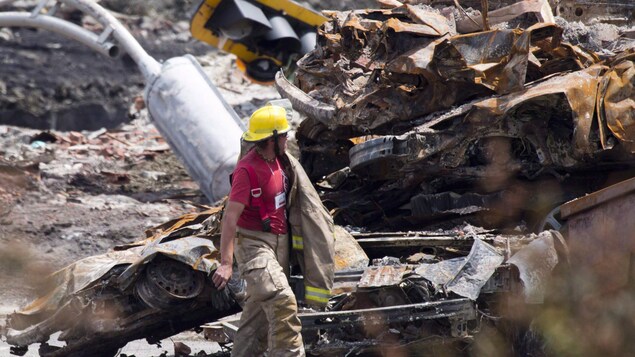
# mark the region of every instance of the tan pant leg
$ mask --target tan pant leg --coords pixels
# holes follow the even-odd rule
[[[287,266],[288,258],[288,242],[285,237],[279,237],[272,239],[269,235],[261,239],[253,237],[240,237],[236,245],[235,253],[238,264],[246,283],[247,298],[240,324],[234,343],[233,356],[257,356],[253,352],[262,350],[261,339],[251,335],[254,331],[263,331],[268,330],[268,356],[272,357],[285,356],[305,356],[301,333],[301,326],[297,313],[297,302],[281,266],[276,258],[280,256]],[[267,323],[263,323],[263,314]]]
[[[297,314],[297,305],[295,297],[290,288],[286,288],[269,301],[263,302],[262,307],[267,317],[269,323],[268,344],[269,357],[286,357],[305,356],[304,347],[301,332],[301,324]]]

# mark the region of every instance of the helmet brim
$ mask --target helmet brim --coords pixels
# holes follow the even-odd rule
[[[245,142],[257,142],[265,140],[270,138],[274,135],[270,133],[257,133],[251,132],[248,130],[243,133],[242,138]],[[286,127],[288,128],[278,131],[278,134],[282,134],[286,133],[290,131],[290,127]]]

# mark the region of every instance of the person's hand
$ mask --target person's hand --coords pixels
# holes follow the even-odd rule
[[[232,265],[222,265],[217,268],[213,276],[212,280],[215,286],[219,290],[223,290],[226,285],[232,274]]]

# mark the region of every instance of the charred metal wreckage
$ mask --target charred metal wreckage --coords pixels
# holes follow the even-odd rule
[[[335,297],[331,299],[332,305],[328,312],[309,312],[300,315],[305,335],[310,343],[310,351],[317,354],[333,353],[341,355],[354,351],[358,353],[392,348],[406,355],[414,355],[431,352],[442,346],[452,346],[459,350],[467,350],[480,330],[506,314],[505,297],[516,296],[521,302],[534,303],[542,302],[547,279],[558,260],[557,247],[562,247],[562,237],[556,231],[547,231],[538,235],[498,235],[466,224],[452,231],[420,232],[416,233],[354,234],[357,242],[367,251],[383,257],[372,259],[371,265],[357,272],[347,271],[336,274]],[[404,259],[397,258],[408,252],[417,252]]]
[[[420,350],[448,344],[464,350],[483,325],[492,322],[506,311],[500,297],[513,294],[530,303],[540,302],[543,297],[546,279],[558,261],[558,249],[564,245],[559,232],[547,231],[537,235],[502,235],[467,225],[451,231],[404,233],[349,234],[342,226],[336,229],[336,283],[328,311],[322,312],[308,310],[300,315],[308,350],[315,354],[361,352],[378,348],[409,346]],[[217,342],[228,342],[236,331],[235,322],[221,320],[237,312],[244,296],[244,282],[235,277],[224,291],[216,291],[209,277],[218,264],[219,252],[215,247],[219,243],[220,208],[215,208],[196,214],[186,215],[148,231],[149,238],[139,242],[117,247],[103,255],[83,259],[53,274],[50,287],[41,297],[8,318],[7,342],[15,346],[11,352],[19,355],[26,352],[30,344],[40,343],[39,353],[43,356],[112,356],[129,341],[144,337],[151,343],[217,319],[222,322],[205,325],[206,335]],[[371,265],[365,251],[375,254],[402,255],[404,251],[418,251],[404,260],[394,257],[374,258]],[[296,289],[304,288],[301,273],[297,271],[290,279]],[[65,342],[66,346],[55,346],[47,343],[52,335],[61,331],[58,341]]]
[[[562,29],[553,23],[553,16],[544,1],[508,2],[478,18],[450,9],[436,10],[419,2],[382,1],[386,9],[324,13],[329,20],[318,30],[317,48],[300,59],[294,84],[279,74],[275,80],[280,93],[291,101],[295,109],[307,115],[297,131],[303,165],[321,191],[323,201],[340,225],[336,233],[336,286],[327,311],[305,311],[301,315],[307,350],[317,354],[340,354],[390,348],[434,354],[436,346],[451,346],[465,352],[484,327],[511,324],[513,352],[530,349],[519,335],[526,327],[521,320],[504,322],[520,305],[541,303],[553,268],[569,258],[567,244],[559,233],[545,228],[560,228],[557,206],[564,202],[606,186],[614,180],[633,175],[633,85],[635,81],[635,51],[598,54],[562,41]],[[150,342],[222,317],[229,317],[204,326],[207,337],[220,342],[230,342],[236,326],[230,315],[239,310],[242,283],[236,279],[228,291],[217,292],[206,277],[216,268],[220,210],[216,209],[174,220],[155,229],[145,241],[116,248],[105,255],[84,259],[54,274],[50,292],[9,318],[7,338],[18,354],[34,343],[40,343],[43,356],[87,356],[96,349],[113,352],[130,340],[146,337]],[[60,330],[67,346],[56,348],[45,344],[51,334]],[[302,290],[301,272],[292,269],[291,283]],[[563,13],[571,5],[576,16],[581,1],[561,2]],[[518,26],[479,31],[513,19]],[[443,5],[441,1],[430,1],[428,5]]]
[[[523,221],[535,229],[549,210],[568,200],[598,189],[607,184],[606,174],[631,170],[633,161],[632,132],[632,86],[635,52],[631,50],[603,56],[561,41],[562,29],[553,23],[525,23],[526,28],[503,28],[464,34],[458,32],[449,14],[420,6],[405,5],[389,9],[326,13],[331,19],[321,30],[318,37],[318,48],[299,61],[295,84],[279,75],[276,82],[280,92],[309,117],[301,125],[297,133],[302,155],[301,160],[310,175],[324,190],[323,198],[328,207],[335,210],[336,222],[374,230],[424,227],[445,218],[471,218],[476,225],[500,228],[505,221],[515,225]],[[544,189],[535,195],[528,193],[539,185]]]
[[[18,355],[25,353],[31,344],[41,343],[39,353],[43,356],[113,356],[129,341],[145,337],[152,344],[182,331],[200,326],[207,321],[238,311],[239,307],[232,294],[233,288],[217,292],[208,276],[217,267],[218,253],[210,236],[218,230],[219,223],[218,208],[195,215],[185,216],[160,226],[145,241],[117,247],[105,254],[82,259],[51,275],[49,288],[42,296],[21,310],[8,317],[6,339],[8,343],[15,346],[11,352]],[[65,347],[47,345],[51,335],[62,331],[57,340],[65,342]]]

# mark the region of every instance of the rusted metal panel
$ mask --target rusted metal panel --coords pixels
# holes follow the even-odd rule
[[[578,297],[586,295],[597,295],[623,288],[632,278],[631,264],[632,256],[635,251],[635,220],[629,219],[635,212],[635,179],[630,179],[589,195],[567,203],[561,207],[561,217],[566,220],[566,231],[570,254],[570,265],[575,268],[575,276],[581,277],[588,283],[575,286],[574,290]]]
[[[635,152],[635,101],[632,100],[635,98],[635,62],[635,52],[629,56],[630,60],[626,60],[614,66],[609,72],[605,74],[602,83],[606,83],[601,94],[606,123],[611,131],[630,152]]]
[[[556,14],[570,21],[578,21],[589,24],[602,22],[605,23],[612,23],[622,25],[633,24],[635,20],[635,5],[632,1],[624,0],[561,0],[556,2]]]
[[[493,25],[508,21],[527,13],[533,13],[540,14],[544,9],[545,0],[524,0],[513,3],[512,4],[492,11],[488,11],[487,16],[488,24]],[[464,17],[457,19],[457,30],[461,33],[467,33],[483,30],[483,18],[479,16],[474,16],[468,17],[464,16]],[[544,22],[554,22],[553,20],[549,21],[543,19]]]
[[[591,24],[601,22],[622,25],[632,24],[635,19],[635,15],[633,11],[635,8],[635,3],[627,0],[546,0],[543,3],[552,10],[554,14],[567,20],[572,22],[577,21],[587,24]],[[393,0],[385,3],[394,6],[400,6],[397,4],[425,4],[435,6],[454,6],[455,2],[452,0],[407,0],[399,1]],[[529,1],[525,0],[488,0],[489,16],[496,16],[495,10],[501,9]],[[470,8],[474,9],[472,17],[478,21],[480,17],[479,13],[482,8],[483,1],[479,0],[461,0],[460,3],[464,8]],[[522,7],[516,6],[516,16],[523,14]],[[469,28],[474,31],[474,26]]]
[[[369,263],[369,259],[365,252],[359,244],[350,233],[348,233],[342,226],[335,226],[335,271],[340,272],[362,270],[367,267]]]
[[[601,205],[609,204],[610,201],[621,198],[624,198],[632,194],[635,190],[635,178],[632,178],[606,188],[568,202],[562,205],[560,209],[560,214],[562,219],[570,219],[577,215]]]

